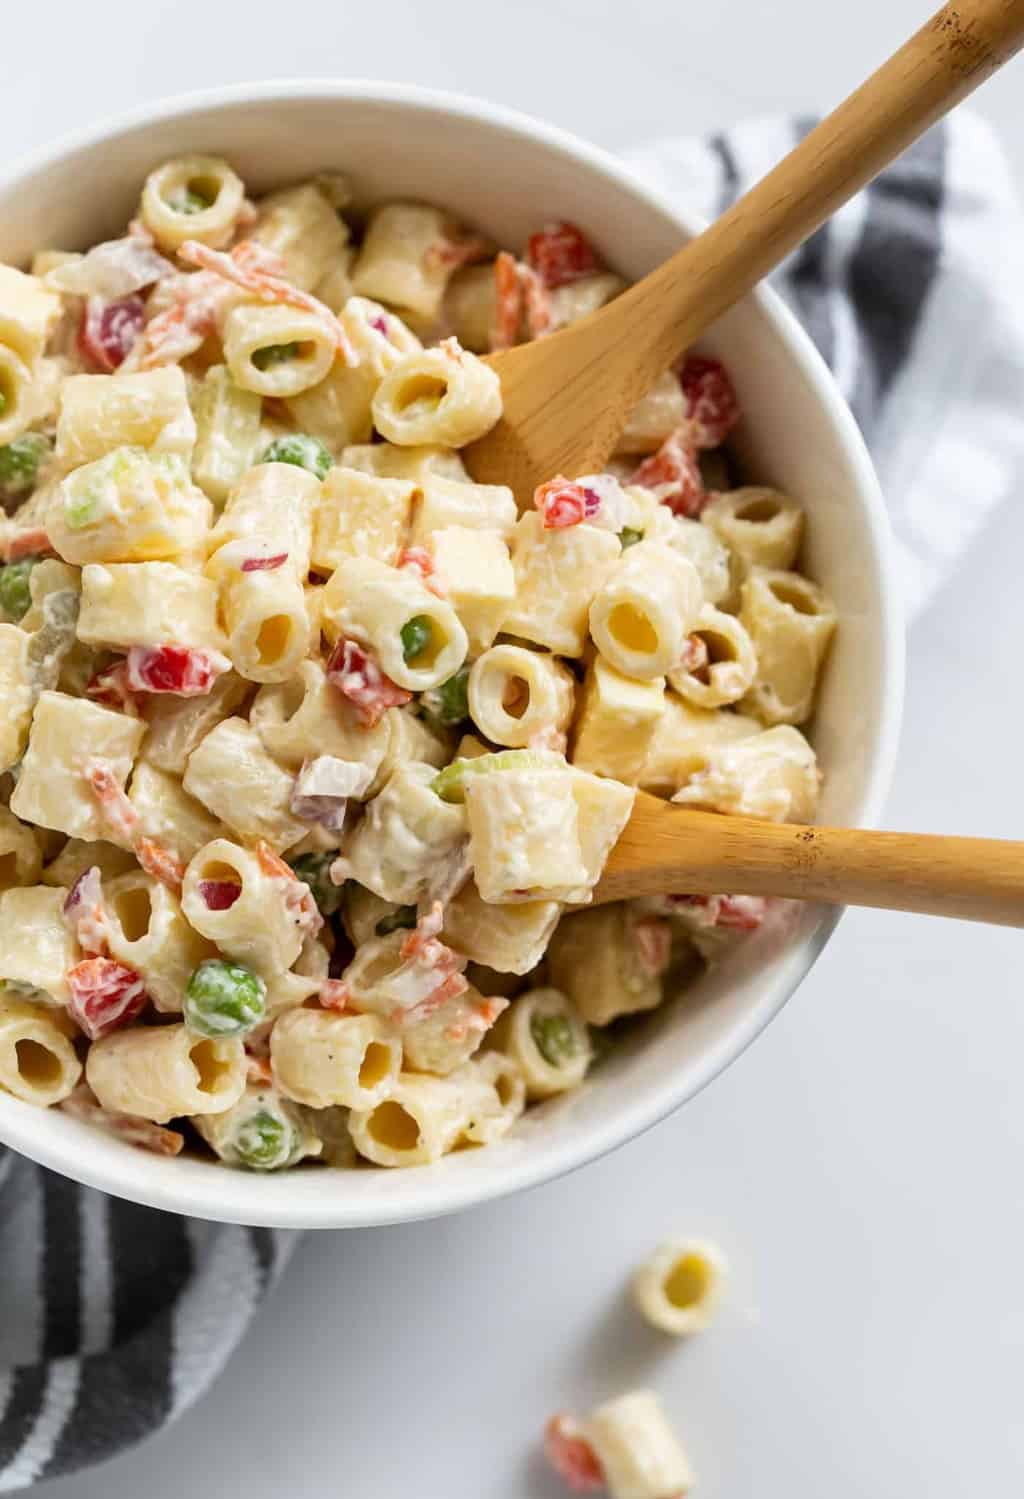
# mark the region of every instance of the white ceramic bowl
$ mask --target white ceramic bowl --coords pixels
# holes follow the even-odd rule
[[[183,150],[227,156],[252,190],[261,191],[331,168],[349,172],[359,198],[410,197],[436,201],[514,246],[549,218],[578,221],[613,266],[632,279],[647,273],[701,225],[635,182],[615,159],[559,130],[482,102],[382,83],[330,81],[232,87],[167,102],[64,140],[0,175],[0,259],[20,263],[39,247],[77,248],[121,231],[137,202],[141,181],[154,164]],[[20,1152],[83,1183],[159,1208],[252,1225],[329,1228],[397,1222],[448,1212],[556,1177],[633,1137],[690,1098],[740,1053],[785,1003],[813,963],[836,924],[837,912],[795,907],[786,928],[756,935],[731,963],[709,974],[679,1003],[669,1003],[577,1093],[532,1112],[505,1141],[481,1151],[459,1153],[430,1168],[332,1173],[310,1169],[275,1175],[247,1174],[188,1157],[169,1160],[139,1152],[56,1111],[38,1111],[0,1092],[0,1139]],[[842,621],[820,699],[814,737],[826,780],[820,820],[852,825],[876,817],[893,760],[902,695],[902,630],[889,574],[887,522],[875,477],[856,427],[812,345],[774,295],[762,289],[723,318],[704,343],[725,359],[736,381],[744,414],[739,442],[754,474],[800,497],[809,510],[808,568],[834,598]]]

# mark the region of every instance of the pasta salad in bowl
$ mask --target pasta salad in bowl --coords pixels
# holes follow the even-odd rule
[[[825,707],[848,619],[816,565],[816,509],[750,443],[741,369],[724,346],[691,351],[635,408],[604,473],[550,476],[524,508],[504,485],[475,483],[460,454],[501,417],[501,384],[482,356],[586,317],[628,284],[591,222],[541,213],[520,233],[419,190],[365,191],[360,156],[322,148],[250,181],[251,122],[235,145],[215,121],[214,148],[154,156],[155,127],[135,154],[148,159],[122,223],[105,237],[46,240],[0,266],[0,646],[4,702],[0,747],[0,1130],[22,1149],[34,1107],[60,1123],[39,1158],[68,1170],[59,1141],[92,1139],[111,1170],[73,1173],[132,1196],[247,1221],[338,1223],[392,1218],[441,1209],[533,1179],[529,1156],[653,1050],[665,1050],[663,1016],[683,1011],[713,1071],[717,975],[750,985],[810,959],[818,914],[726,893],[593,906],[592,893],[640,788],[717,814],[813,821],[823,780],[810,724],[822,688],[825,787],[836,736]],[[367,1181],[410,1166],[426,1184],[405,1205]],[[718,1044],[735,1051],[746,1038],[733,1023]],[[875,755],[884,738],[879,714],[864,747]],[[474,1162],[495,1157],[483,1187]],[[798,364],[774,332],[776,358]]]

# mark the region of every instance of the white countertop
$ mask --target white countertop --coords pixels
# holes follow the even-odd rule
[[[675,1418],[708,1499],[992,1496],[1020,1492],[1024,1473],[1021,1159],[1024,1152],[1022,938],[1013,932],[863,911],[849,914],[813,974],[769,1032],[704,1095],[639,1141],[566,1180],[458,1218],[385,1231],[309,1236],[228,1370],[199,1407],[157,1440],[92,1474],[38,1487],[39,1499],[224,1499],[552,1499],[559,1489],[538,1464],[535,1439],[547,1413],[644,1382],[656,1384]],[[561,123],[614,149],[654,134],[705,129],[753,112],[827,108],[927,14],[922,0],[871,0],[845,9],[797,0],[720,0],[702,8],[669,0],[524,0],[502,9],[453,1],[358,7],[308,0],[244,10],[235,0],[92,0],[91,5],[9,6],[4,21],[4,153],[8,156],[98,115],[185,88],[262,76],[342,74],[392,77],[488,95]],[[1024,633],[1024,509],[1007,507],[911,638],[906,726],[888,825],[1021,837],[1020,750],[1024,720],[1018,643]],[[662,1347],[623,1306],[623,1278],[648,1247],[674,1229],[713,1234],[733,1262],[733,1293],[718,1325],[691,1345]],[[1024,185],[1024,61],[978,99],[1009,141]]]

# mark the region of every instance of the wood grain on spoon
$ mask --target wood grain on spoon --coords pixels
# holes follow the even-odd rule
[[[773,823],[674,806],[642,792],[638,794],[632,817],[609,859],[593,898],[598,903],[647,895],[670,893],[772,895],[829,903],[867,906],[1024,927],[1024,842]]]
[[[769,173],[701,235],[599,312],[556,334],[488,357],[503,381],[504,417],[492,431],[463,454],[476,480],[511,485],[521,506],[529,505],[534,487],[560,473],[570,477],[599,470],[612,452],[629,412],[661,373],[716,320],[927,129],[989,77],[1024,44],[1024,0],[960,0],[948,4]]]

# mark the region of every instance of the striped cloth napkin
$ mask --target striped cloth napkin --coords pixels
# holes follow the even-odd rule
[[[834,371],[871,445],[889,502],[908,605],[916,612],[933,595],[986,516],[1024,472],[1024,226],[998,146],[978,119],[962,113],[933,131],[789,260],[774,279]],[[0,1494],[101,1462],[171,1422],[203,1394],[230,1356],[297,1241],[293,1234],[202,1223],[127,1204],[82,1188],[0,1150]],[[638,173],[685,206],[711,218],[774,163],[813,122],[752,122],[703,142],[669,140],[641,148],[627,158]]]

